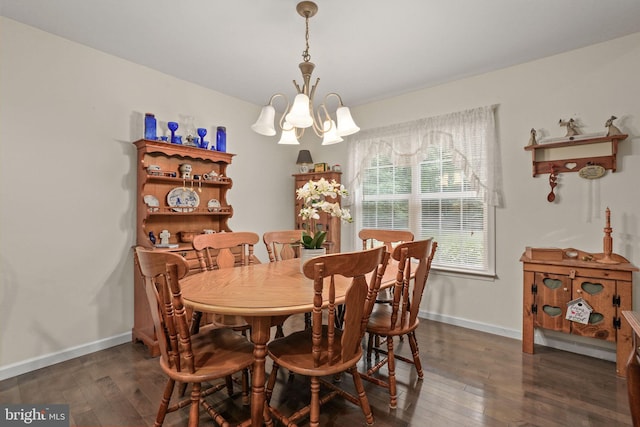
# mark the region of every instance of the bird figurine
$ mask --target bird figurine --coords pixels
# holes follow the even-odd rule
[[[535,145],[537,144],[536,137],[536,131],[533,127],[530,132],[530,137],[528,145],[531,146],[531,145]]]
[[[607,121],[606,120],[605,126],[607,129],[607,136],[619,135],[623,134],[622,133],[619,128],[616,127],[613,123],[613,121],[617,119],[617,117],[612,115]]]
[[[565,136],[571,138],[569,139],[573,139],[574,136],[579,135],[578,127],[577,124],[573,118],[572,118],[567,121],[563,121],[561,118],[559,121],[559,125],[567,128],[567,132]]]

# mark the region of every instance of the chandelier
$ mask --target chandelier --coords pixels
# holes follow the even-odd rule
[[[304,81],[301,88],[295,80],[292,80],[297,92],[292,106],[285,94],[278,93],[274,94],[262,109],[258,119],[250,128],[257,133],[267,136],[276,136],[274,100],[281,96],[286,101],[287,106],[278,123],[281,136],[278,144],[299,144],[298,140],[304,133],[305,129],[311,127],[317,136],[323,138],[322,146],[343,142],[342,136],[354,134],[360,130],[353,120],[349,108],[343,105],[342,98],[336,93],[330,93],[325,96],[322,104],[314,112],[314,94],[320,79],[318,77],[311,87],[311,76],[315,66],[310,60],[309,45],[309,19],[317,13],[318,7],[313,1],[301,1],[296,8],[298,14],[305,18],[305,33],[306,47],[302,54],[303,61],[299,66]],[[331,117],[326,106],[327,100],[331,97],[337,97],[338,106],[335,112],[336,120]]]

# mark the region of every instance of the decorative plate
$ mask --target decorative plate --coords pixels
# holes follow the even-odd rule
[[[217,211],[221,206],[220,202],[216,199],[210,199],[207,205],[208,206],[208,210],[211,212]]]
[[[198,207],[200,202],[198,194],[194,191],[188,188],[182,187],[176,187],[167,194],[167,201],[168,205],[173,208],[174,211],[179,212],[193,212],[196,207]]]
[[[145,203],[148,207],[149,212],[155,212],[159,210],[159,202],[157,198],[155,196],[151,195],[144,195],[143,199]]]
[[[597,179],[601,177],[606,173],[606,169],[599,165],[588,165],[579,170],[579,177],[587,179]]]

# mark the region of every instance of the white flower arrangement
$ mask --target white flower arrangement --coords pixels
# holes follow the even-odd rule
[[[327,198],[337,199],[337,197],[347,197],[348,193],[344,186],[338,183],[334,179],[330,182],[323,178],[319,180],[307,182],[304,186],[296,190],[297,200],[303,200],[303,206],[300,210],[299,215],[304,221],[307,221],[307,227],[303,231],[301,244],[304,248],[311,249],[320,249],[326,237],[326,230],[316,230],[316,220],[320,219],[319,212],[324,212],[328,214],[332,217],[337,217],[346,222],[352,222],[352,218],[348,209],[341,208],[338,201],[333,202],[327,201]]]

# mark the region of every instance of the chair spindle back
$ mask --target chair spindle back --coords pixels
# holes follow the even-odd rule
[[[373,301],[380,286],[380,281],[385,271],[389,255],[382,247],[359,252],[334,254],[313,258],[304,264],[303,270],[306,277],[314,280],[314,291],[312,319],[312,352],[316,368],[325,363],[330,365],[346,361],[354,357],[361,349],[360,343],[373,306]],[[352,279],[345,297],[344,321],[342,331],[341,354],[334,354],[335,327],[336,313],[335,292],[336,280],[340,276]],[[323,331],[326,327],[327,340],[323,346]],[[327,307],[323,309],[324,302],[323,291],[327,296]],[[325,290],[325,281],[328,281],[328,290]],[[323,319],[327,322],[323,326]]]

